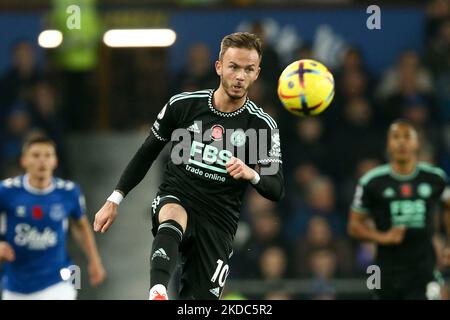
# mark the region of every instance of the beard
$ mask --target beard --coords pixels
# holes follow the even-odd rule
[[[233,93],[232,90],[232,85],[231,85],[225,81],[223,77],[221,75],[221,83],[225,91],[225,92],[231,100],[239,100],[246,96],[248,92],[249,85],[246,87],[242,87],[241,91],[243,92],[241,93]]]

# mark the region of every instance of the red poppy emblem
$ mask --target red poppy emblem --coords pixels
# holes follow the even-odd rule
[[[212,139],[215,140],[221,140],[223,136],[224,132],[224,128],[220,125],[215,125],[210,129],[212,130],[211,135]]]
[[[411,197],[412,195],[412,188],[410,184],[402,184],[401,187],[401,195],[404,197]]]
[[[37,206],[33,206],[32,211],[32,215],[33,219],[37,220],[41,220],[42,219],[44,215],[43,210],[41,206],[35,205]]]

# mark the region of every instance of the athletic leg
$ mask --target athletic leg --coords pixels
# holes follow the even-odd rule
[[[154,236],[150,260],[150,299],[162,299],[167,298],[167,287],[170,279],[177,265],[179,252],[179,247],[187,226],[187,212],[176,198],[171,197],[160,197],[160,202],[156,209],[154,207],[154,226],[153,230]]]

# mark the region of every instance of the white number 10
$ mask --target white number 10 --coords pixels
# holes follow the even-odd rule
[[[228,275],[229,268],[228,264],[223,265],[223,261],[219,259],[217,261],[217,267],[212,278],[211,277],[211,282],[213,282],[214,283],[217,279],[218,277],[218,282],[220,287],[223,287],[225,283],[226,279]]]

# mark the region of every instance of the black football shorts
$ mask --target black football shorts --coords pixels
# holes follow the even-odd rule
[[[181,205],[186,211],[188,215],[187,227],[180,246],[181,274],[181,284],[179,296],[182,299],[199,299],[203,300],[208,299],[219,299],[222,293],[229,271],[228,261],[232,254],[232,235],[228,234],[200,218],[197,211],[203,209],[190,206],[179,195],[163,194],[158,194],[152,204],[152,232],[155,237],[159,225],[158,218],[160,210],[165,204],[174,203]]]

